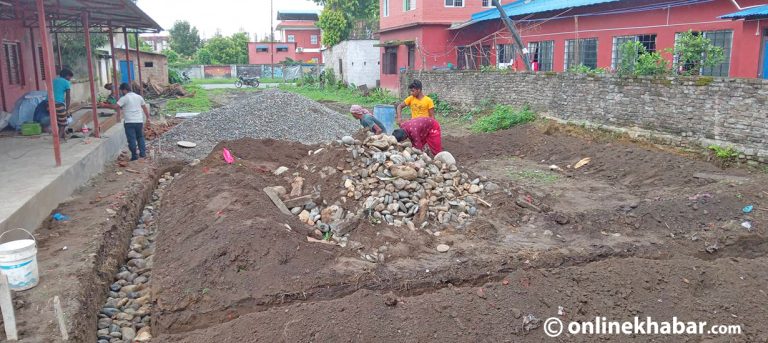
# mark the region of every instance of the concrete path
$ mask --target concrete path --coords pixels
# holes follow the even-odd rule
[[[206,89],[236,89],[234,83],[230,83],[226,84],[200,84],[201,88]],[[261,83],[258,88],[262,89],[267,88],[274,88],[279,87],[280,83]],[[243,86],[243,88],[251,88],[253,87]],[[286,83],[287,85],[291,85],[290,83]]]

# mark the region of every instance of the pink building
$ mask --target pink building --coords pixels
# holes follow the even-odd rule
[[[300,61],[306,63],[322,63],[321,44],[321,30],[315,25],[318,20],[318,15],[314,12],[301,12],[279,11],[277,17],[280,21],[276,27],[282,40],[279,42],[249,42],[249,64],[264,64],[279,63],[289,58],[295,61]]]
[[[578,64],[609,69],[615,69],[618,54],[618,46],[627,41],[639,41],[650,51],[657,51],[671,61],[675,58],[664,50],[673,47],[678,33],[690,30],[702,34],[724,50],[727,59],[721,65],[701,70],[703,75],[723,77],[741,77],[750,78],[767,76],[765,42],[768,38],[768,26],[760,20],[768,17],[757,8],[766,2],[758,0],[511,0],[502,2],[508,15],[515,20],[523,40],[524,51],[540,71],[563,71]],[[399,89],[399,74],[406,69],[434,69],[438,68],[471,69],[493,65],[523,70],[522,61],[516,51],[510,35],[499,18],[498,10],[490,7],[490,0],[405,0],[404,4],[381,0],[381,30],[380,41],[382,57],[381,86],[393,90]],[[733,14],[745,10],[744,14]]]

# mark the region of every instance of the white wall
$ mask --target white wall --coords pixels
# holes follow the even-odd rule
[[[366,85],[370,88],[376,87],[377,83],[380,79],[380,49],[372,45],[379,44],[379,40],[351,40],[342,42],[332,47],[323,51],[323,59],[326,68],[332,68],[337,77],[343,79],[345,82],[357,85]],[[341,71],[339,67],[339,60],[341,60]]]

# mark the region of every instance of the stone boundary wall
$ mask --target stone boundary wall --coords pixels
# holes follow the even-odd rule
[[[732,79],[701,77],[662,78],[642,77],[623,78],[613,75],[536,72],[485,72],[477,71],[423,72],[413,71],[401,75],[401,97],[407,94],[407,86],[414,77],[422,81],[425,93],[437,93],[440,99],[468,110],[484,100],[516,106],[529,106],[540,114],[564,122],[580,124],[629,133],[632,137],[650,137],[664,140],[672,144],[707,146],[713,144],[725,147],[733,146],[749,164],[768,163],[768,80],[754,79]]]

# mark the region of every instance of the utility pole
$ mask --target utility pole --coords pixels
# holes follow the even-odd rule
[[[520,36],[515,27],[514,23],[507,15],[505,11],[498,0],[492,0],[492,4],[497,8],[500,14],[500,17],[511,33],[519,49],[517,49],[523,60],[525,65],[526,71],[531,71],[531,67],[528,56],[524,51],[522,40]]]
[[[270,0],[270,42],[271,64],[271,78],[274,78],[274,36],[273,15],[273,0]]]

